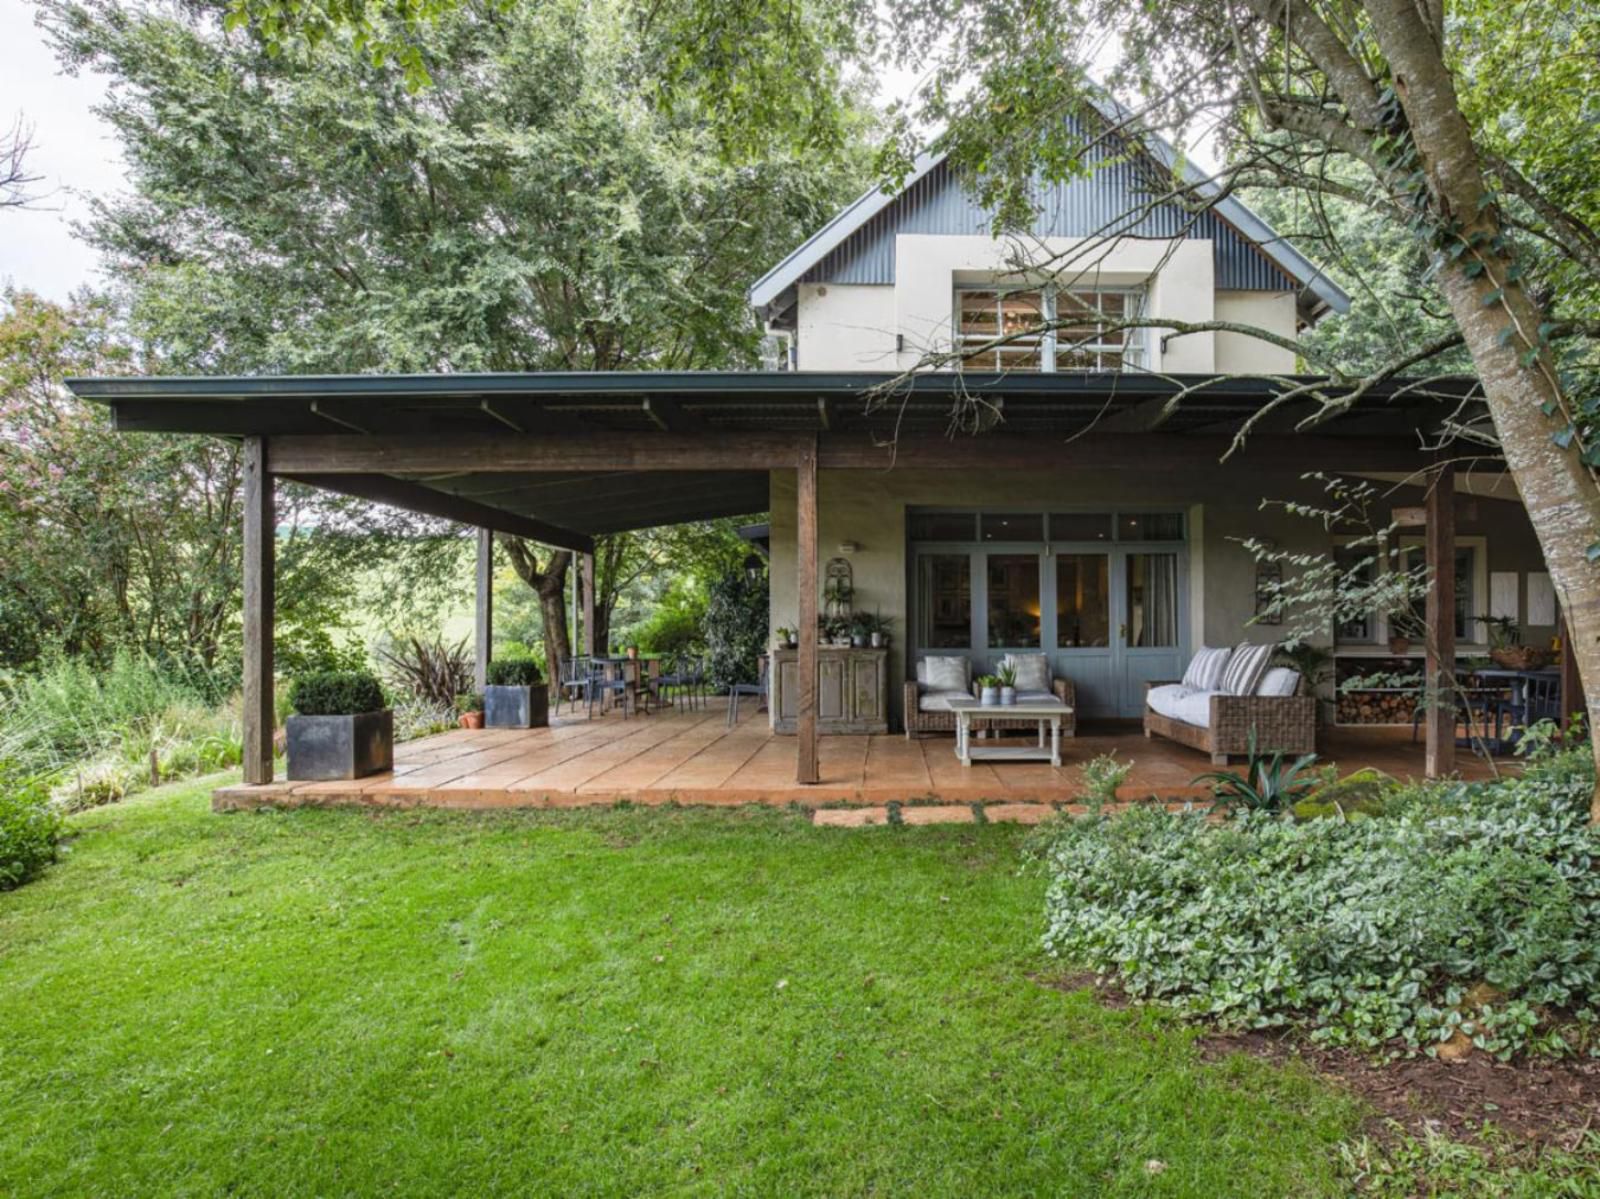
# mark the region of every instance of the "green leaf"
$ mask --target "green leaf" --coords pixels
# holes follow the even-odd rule
[[[1486,268],[1484,263],[1480,261],[1474,261],[1463,267],[1463,272],[1466,278],[1471,279],[1475,279],[1482,275]]]
[[[1503,301],[1503,289],[1499,288],[1495,288],[1484,297],[1482,305],[1484,308],[1491,307]]]
[[[1600,540],[1590,544],[1586,549],[1586,557],[1591,562],[1595,562],[1600,561]]]
[[[1575,435],[1575,428],[1569,424],[1567,427],[1552,434],[1552,442],[1562,449],[1568,448],[1571,444]]]

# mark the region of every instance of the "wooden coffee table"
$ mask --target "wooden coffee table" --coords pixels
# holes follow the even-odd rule
[[[1056,767],[1061,766],[1060,747],[1062,718],[1073,710],[1057,698],[1025,700],[1008,705],[983,706],[976,698],[958,698],[950,699],[950,709],[956,716],[956,755],[964,766],[970,766],[974,760],[1044,760]],[[1018,717],[1036,717],[1038,726],[1038,746],[981,746],[974,749],[971,738],[973,720],[1013,720]],[[1050,733],[1048,747],[1046,741],[1046,725]]]

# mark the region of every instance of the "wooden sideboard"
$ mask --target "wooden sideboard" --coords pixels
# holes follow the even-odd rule
[[[817,687],[818,732],[822,734],[855,734],[888,732],[887,649],[822,646],[818,650]],[[781,649],[772,653],[776,682],[772,690],[772,724],[776,733],[795,734],[798,697],[798,650]]]

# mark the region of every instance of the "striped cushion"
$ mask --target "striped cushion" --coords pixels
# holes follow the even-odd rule
[[[963,656],[928,656],[917,661],[917,681],[927,691],[933,692],[968,691],[971,683],[970,666],[968,659]]]
[[[1051,685],[1051,674],[1047,656],[1041,654],[1008,654],[1005,659],[1015,670],[1015,687],[1019,693],[1023,691],[1038,691],[1049,692]]]
[[[1220,690],[1227,694],[1239,696],[1248,696],[1254,694],[1267,668],[1275,646],[1242,643],[1232,652],[1220,683]]]
[[[1300,681],[1300,675],[1292,669],[1284,667],[1272,667],[1266,671],[1256,691],[1257,696],[1270,697],[1282,697],[1295,695]]]
[[[1193,690],[1207,692],[1220,690],[1222,677],[1232,652],[1228,647],[1214,648],[1202,647],[1194,656],[1182,679],[1183,685]]]

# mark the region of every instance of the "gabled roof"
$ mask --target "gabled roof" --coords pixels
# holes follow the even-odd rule
[[[1315,321],[1330,311],[1346,312],[1351,299],[1314,264],[1279,235],[1267,223],[1230,194],[1218,198],[1220,187],[1191,162],[1181,161],[1173,145],[1153,134],[1143,137],[1145,153],[1165,171],[1176,171],[1201,199],[1214,200],[1211,211],[1227,227],[1299,288],[1299,308],[1306,319]],[[909,197],[945,163],[946,153],[935,150],[921,153],[900,189],[892,194],[879,186],[865,192],[755,283],[748,294],[752,304],[766,320],[778,316],[793,303],[791,290],[865,229],[872,221]],[[1092,99],[1101,117],[1114,126],[1126,124],[1132,115],[1108,94]]]

